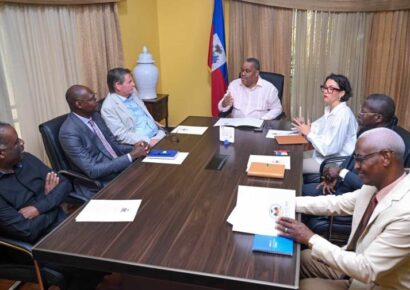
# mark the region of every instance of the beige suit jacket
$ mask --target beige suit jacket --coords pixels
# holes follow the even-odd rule
[[[395,186],[380,202],[375,209],[363,233],[358,240],[355,252],[346,251],[317,235],[313,236],[311,240],[312,246],[312,256],[322,261],[331,267],[340,270],[353,279],[349,289],[355,290],[362,289],[410,289],[410,175],[408,175]],[[337,196],[332,195],[316,197],[297,197],[296,208],[298,212],[316,215],[353,215],[352,232],[349,238],[349,243],[373,194],[378,190],[374,187],[364,185],[360,190]]]

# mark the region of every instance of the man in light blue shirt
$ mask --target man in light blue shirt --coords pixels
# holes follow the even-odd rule
[[[105,122],[118,141],[125,144],[134,144],[140,140],[147,141],[152,147],[165,136],[165,132],[161,128],[148,111],[142,100],[138,97],[134,82],[130,70],[123,68],[116,68],[109,71],[107,77],[107,82],[110,92],[107,96],[102,106],[101,113]]]

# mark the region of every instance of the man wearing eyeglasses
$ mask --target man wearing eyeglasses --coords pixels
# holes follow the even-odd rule
[[[361,189],[338,196],[332,195],[312,197],[296,197],[296,211],[307,214],[322,215],[349,215],[353,216],[352,232],[346,247],[338,247],[320,236],[315,234],[304,224],[295,220],[287,218],[280,218],[277,227],[282,235],[309,246],[309,249],[303,251],[301,260],[300,289],[410,289],[410,176],[405,174],[403,162],[405,147],[403,139],[395,132],[386,128],[376,128],[365,132],[359,137],[355,147],[355,169],[365,185]]]
[[[358,114],[359,131],[358,135],[370,129],[380,127],[384,127],[392,129],[401,136],[405,143],[405,148],[404,161],[405,167],[410,167],[410,133],[404,129],[394,124],[397,121],[395,115],[395,105],[393,100],[388,96],[381,94],[372,94],[365,99],[362,105],[361,110]],[[303,185],[303,195],[314,196],[325,194],[332,194],[339,195],[356,190],[362,187],[363,183],[354,168],[354,157],[353,155],[348,158],[339,166],[329,166],[324,169],[323,174],[323,180],[320,184],[316,183],[312,183]],[[303,220],[311,229],[320,234],[328,232],[329,222],[328,217],[318,217],[304,216]],[[337,217],[333,219],[335,223],[344,225],[342,230],[348,234],[351,217]]]

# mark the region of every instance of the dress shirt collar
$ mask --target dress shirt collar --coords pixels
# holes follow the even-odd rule
[[[73,114],[81,120],[84,124],[88,125],[90,123],[88,122],[92,120],[91,116],[90,118],[86,118],[77,114],[73,112]]]
[[[330,106],[326,106],[325,109],[325,114],[324,114],[326,118],[330,116],[331,115],[336,115],[336,113],[340,110],[344,109],[346,106],[347,108],[347,106],[346,102],[340,102],[337,106],[330,111]]]
[[[247,89],[252,90],[253,90],[257,87],[261,87],[262,85],[262,79],[259,75],[258,80],[254,87],[250,88],[246,87],[242,82],[241,80],[240,85]]]
[[[13,168],[14,170],[6,172],[1,170],[0,171],[0,178],[1,178],[6,175],[13,174],[15,173],[17,169],[21,168],[23,166],[21,161],[17,163]],[[23,154],[23,159],[24,157],[24,152]]]
[[[380,190],[376,193],[376,198],[378,202],[379,203],[400,181],[406,177],[406,173],[403,174],[403,175],[390,184],[386,186]]]

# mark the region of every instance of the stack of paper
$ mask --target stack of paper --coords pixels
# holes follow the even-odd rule
[[[235,127],[242,126],[246,126],[259,128],[263,125],[263,120],[254,118],[221,118],[213,125],[216,126],[231,126]]]
[[[78,222],[132,222],[134,219],[141,203],[141,200],[90,200],[83,210],[78,215],[75,220]]]
[[[276,130],[270,129],[267,134],[266,137],[266,138],[270,138],[274,139],[277,136],[285,136],[297,134],[299,133],[291,130]]]
[[[175,128],[174,129],[171,133],[184,134],[202,135],[207,129],[209,127],[191,126],[180,125]]]
[[[250,155],[249,158],[246,171],[248,172],[248,171],[250,167],[251,163],[257,163],[276,164],[283,164],[285,167],[285,169],[289,170],[291,169],[290,162],[290,156],[281,156],[261,155]]]
[[[278,234],[275,228],[277,219],[282,216],[293,218],[295,218],[295,191],[293,190],[271,188],[244,186],[239,186],[238,189],[237,204],[227,220],[231,224],[233,225],[233,231],[255,234],[274,236]]]

